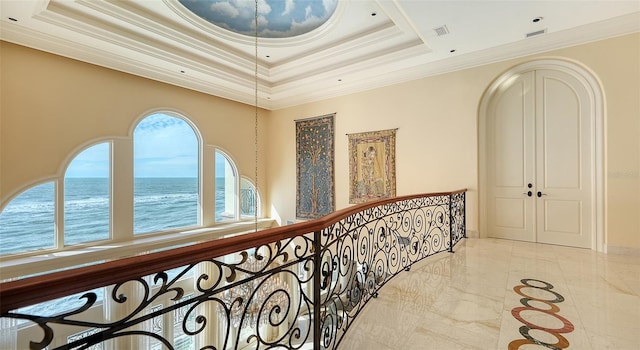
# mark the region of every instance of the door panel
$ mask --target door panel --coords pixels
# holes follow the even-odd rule
[[[542,98],[539,102],[541,115],[539,121],[542,130],[539,150],[540,160],[543,164],[544,174],[543,180],[545,188],[571,188],[575,189],[580,187],[580,164],[581,156],[580,151],[581,147],[580,126],[580,105],[573,90],[563,82],[551,77],[541,77],[539,72],[538,77],[542,84],[541,89]],[[559,169],[563,171],[553,171]]]
[[[561,71],[540,69],[514,77],[501,86],[488,105],[487,124],[487,166],[488,224],[489,236],[494,237],[580,247],[591,247],[593,234],[592,215],[593,188],[592,177],[594,157],[592,143],[594,112],[591,99],[585,84],[573,75]]]
[[[592,188],[591,173],[592,146],[591,142],[591,119],[593,112],[591,107],[589,95],[582,82],[571,75],[560,71],[550,70],[537,70],[536,75],[536,138],[537,190],[543,195],[537,198],[537,238],[539,242],[580,247],[591,247],[592,227],[590,220]]]
[[[527,226],[526,213],[526,200],[522,199],[502,198],[495,198],[495,212],[498,213],[495,224],[498,229],[511,229],[526,230]]]
[[[525,74],[515,77],[505,84],[490,106],[488,134],[488,148],[492,154],[488,161],[489,198],[491,198],[488,217],[489,231],[493,237],[530,241],[535,241],[534,227],[535,223],[533,197],[528,197],[525,193],[534,189],[526,187],[530,183],[534,183],[535,171],[533,167],[535,153],[533,134],[525,132],[535,127],[534,112],[535,77],[533,71]]]
[[[549,232],[559,232],[568,234],[579,235],[581,231],[581,225],[582,213],[581,203],[578,201],[552,200],[544,200],[545,209],[544,226],[544,231]]]

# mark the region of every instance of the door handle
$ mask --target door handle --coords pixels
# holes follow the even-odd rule
[[[539,191],[537,193],[537,197],[540,197],[548,195],[545,193],[543,193]]]
[[[532,191],[529,191],[522,194],[525,194],[529,197],[533,196],[532,195]]]

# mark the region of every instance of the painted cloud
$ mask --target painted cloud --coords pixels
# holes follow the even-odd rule
[[[259,36],[267,38],[283,38],[295,36],[307,33],[317,28],[327,21],[334,12],[336,8],[338,0],[258,0],[258,22]],[[255,0],[179,0],[181,4],[195,14],[213,24],[234,32],[251,36],[255,35]]]

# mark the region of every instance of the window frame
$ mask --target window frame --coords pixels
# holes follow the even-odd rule
[[[25,184],[6,197],[0,205],[0,212],[10,205],[16,197],[37,186],[47,183],[53,183],[53,203],[54,207],[53,224],[55,228],[53,245],[49,248],[8,253],[0,255],[0,261],[20,261],[24,258],[57,252],[77,250],[80,255],[82,248],[104,245],[114,242],[135,242],[146,237],[167,235],[168,240],[172,240],[173,235],[185,233],[191,234],[196,233],[195,229],[218,229],[222,226],[222,230],[229,231],[224,225],[247,221],[255,215],[243,215],[241,211],[240,192],[244,181],[248,182],[255,191],[258,204],[258,217],[263,218],[262,198],[252,179],[240,173],[235,157],[225,149],[216,145],[204,143],[199,127],[182,113],[165,109],[154,109],[141,115],[130,123],[128,136],[121,137],[113,136],[96,138],[78,145],[64,159],[55,174]],[[198,178],[198,222],[196,226],[191,226],[151,232],[136,236],[133,232],[134,218],[134,133],[139,124],[148,117],[157,114],[161,114],[184,121],[190,126],[197,140]],[[109,238],[65,245],[65,179],[70,166],[79,155],[92,147],[106,142],[108,146],[109,184]],[[216,168],[216,156],[220,152],[233,171],[233,215],[226,220],[215,220],[215,204]],[[68,260],[79,260],[70,256],[67,258],[61,258],[60,262]],[[55,264],[47,270],[60,268],[59,264]]]
[[[182,231],[204,227],[203,212],[203,199],[204,195],[203,186],[203,154],[205,149],[202,135],[197,125],[188,118],[182,114],[174,111],[160,109],[148,112],[136,120],[132,126],[130,133],[132,166],[131,170],[132,182],[131,194],[133,198],[131,217],[132,224],[133,224],[131,236],[133,240],[137,237],[143,237],[157,235]],[[197,195],[196,223],[194,225],[161,229],[159,230],[140,232],[135,232],[135,174],[135,134],[137,129],[143,121],[150,117],[157,115],[163,115],[167,117],[179,119],[187,124],[191,129],[196,140],[197,152],[196,156],[197,162],[197,167],[196,172],[197,176],[196,180],[198,188]]]
[[[58,185],[56,192],[56,206],[53,210],[56,212],[54,224],[56,227],[56,236],[60,248],[84,246],[91,246],[96,244],[113,240],[113,187],[113,149],[114,147],[113,140],[100,140],[85,145],[71,154],[72,156],[67,159],[60,178],[56,180]],[[87,150],[102,144],[107,144],[108,150],[108,197],[109,224],[108,238],[90,241],[81,242],[73,244],[65,244],[66,222],[66,209],[65,211],[66,198],[65,194],[66,190],[66,177],[69,167],[78,156]]]
[[[226,173],[224,178],[225,196],[224,195],[225,207],[225,211],[227,208],[227,203],[229,200],[233,200],[232,206],[233,210],[232,215],[227,215],[228,219],[224,219],[223,215],[221,220],[217,220],[217,207],[214,206],[214,211],[215,215],[214,218],[216,223],[227,223],[237,221],[239,220],[239,198],[240,184],[239,180],[240,176],[236,163],[229,153],[216,146],[214,154],[214,190],[217,191],[217,185],[218,187],[217,178],[218,180],[217,174],[218,170],[217,165],[217,157],[219,153],[225,160],[229,167],[230,172],[234,173],[232,181],[226,180]],[[233,187],[232,195],[228,199],[226,192],[228,183],[231,183]],[[217,201],[217,194],[214,193],[214,201]]]
[[[239,195],[239,205],[238,212],[239,210],[240,219],[245,219],[259,217],[257,218],[262,218],[262,206],[261,197],[257,188],[254,181],[250,178],[246,176],[242,175],[240,178],[240,183],[238,197]],[[243,214],[241,206],[242,206],[242,182],[245,181],[250,185],[250,189],[253,190],[257,203],[257,215],[255,214],[251,215]]]
[[[53,241],[51,247],[33,249],[1,254],[0,257],[8,257],[24,255],[38,255],[44,253],[54,252],[60,249],[60,231],[57,224],[58,214],[58,194],[60,190],[60,185],[57,178],[48,177],[40,180],[32,182],[16,191],[12,195],[8,197],[6,202],[0,204],[0,214],[2,214],[6,208],[10,206],[17,198],[29,191],[43,185],[49,184],[53,185],[51,202],[53,206]]]

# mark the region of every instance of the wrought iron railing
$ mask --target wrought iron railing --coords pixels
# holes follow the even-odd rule
[[[13,336],[6,329],[8,324],[15,331],[30,325],[41,330],[30,339],[15,338],[17,349],[116,349],[131,348],[160,349],[240,349],[245,348],[336,349],[354,320],[369,300],[376,297],[379,289],[393,277],[426,257],[445,251],[453,252],[454,245],[465,237],[465,190],[451,192],[399,197],[350,207],[316,220],[204,243],[6,283],[0,284],[0,311],[4,328],[3,337]],[[48,313],[32,305],[46,301],[50,306],[54,299],[79,293],[80,304],[63,311]],[[104,294],[94,291],[104,286]],[[0,344],[8,344],[11,340],[3,339]]]

